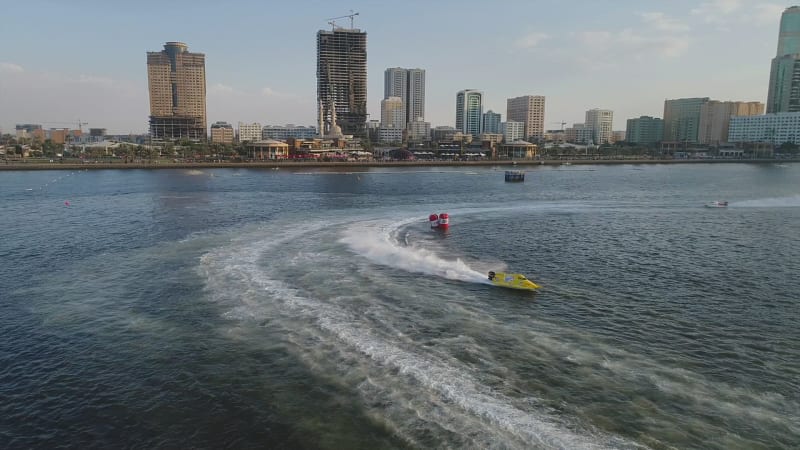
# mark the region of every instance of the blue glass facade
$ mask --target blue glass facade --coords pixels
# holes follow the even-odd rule
[[[776,57],[796,54],[800,53],[800,7],[795,6],[785,9],[782,15],[780,24],[778,44]]]
[[[800,112],[800,7],[794,6],[785,10],[781,17],[777,50],[776,56],[771,63],[770,77],[766,109],[766,113],[791,112]]]

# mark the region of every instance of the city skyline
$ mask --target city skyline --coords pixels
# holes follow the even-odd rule
[[[383,87],[383,71],[390,67],[420,67],[426,69],[426,120],[434,126],[454,124],[453,97],[467,86],[484,92],[484,110],[504,111],[506,99],[531,94],[548,97],[545,129],[559,129],[557,122],[580,123],[586,110],[597,108],[614,110],[614,129],[624,129],[626,119],[647,115],[661,118],[664,99],[700,97],[728,100],[765,102],[781,12],[792,4],[721,0],[648,5],[630,1],[564,5],[511,2],[517,12],[500,25],[486,20],[481,33],[465,38],[456,25],[483,19],[482,14],[464,2],[443,2],[425,7],[425,16],[399,10],[389,21],[380,6],[359,2],[339,7],[308,2],[308,8],[240,2],[223,8],[207,2],[163,4],[163,15],[153,16],[147,2],[96,9],[105,3],[87,1],[79,7],[37,1],[3,7],[8,17],[37,17],[37,21],[10,21],[6,28],[7,36],[23,36],[0,52],[0,127],[7,133],[18,123],[37,122],[49,129],[51,123],[83,120],[116,133],[147,132],[147,78],[142,55],[168,41],[181,41],[207,57],[208,121],[311,124],[316,124],[315,34],[328,28],[327,18],[347,14],[349,7],[359,12],[354,26],[369,33],[368,95],[367,110],[370,119],[379,118]],[[463,58],[466,51],[489,58]],[[187,20],[170,20],[179,10]],[[408,22],[415,22],[414,33],[408,32]],[[402,46],[395,45],[399,35],[405,38]]]

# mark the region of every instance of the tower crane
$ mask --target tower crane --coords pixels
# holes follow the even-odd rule
[[[551,124],[560,124],[561,128],[561,131],[564,131],[564,126],[568,123],[566,122],[563,121],[559,122],[551,122]]]
[[[332,31],[335,31],[336,26],[335,21],[335,20],[339,19],[348,18],[350,19],[350,29],[353,29],[353,25],[355,15],[356,16],[360,14],[351,10],[350,11],[351,14],[327,19],[327,23],[332,26]]]

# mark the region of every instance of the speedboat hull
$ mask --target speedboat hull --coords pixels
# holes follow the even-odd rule
[[[497,272],[489,272],[489,281],[495,286],[513,289],[522,290],[533,291],[540,288],[540,286],[529,280],[522,274],[517,274]]]

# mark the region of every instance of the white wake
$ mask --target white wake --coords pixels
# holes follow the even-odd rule
[[[751,207],[755,208],[772,207],[800,207],[800,195],[794,195],[796,196],[779,197],[756,199],[732,202],[728,205],[731,207]]]
[[[392,232],[401,226],[419,219],[410,219],[403,222],[386,223],[376,222],[361,222],[354,224],[345,231],[341,242],[347,244],[352,251],[378,264],[401,269],[408,272],[429,274],[448,279],[476,283],[489,284],[485,274],[474,269],[459,258],[445,259],[428,249],[411,246],[402,246],[392,237]]]

